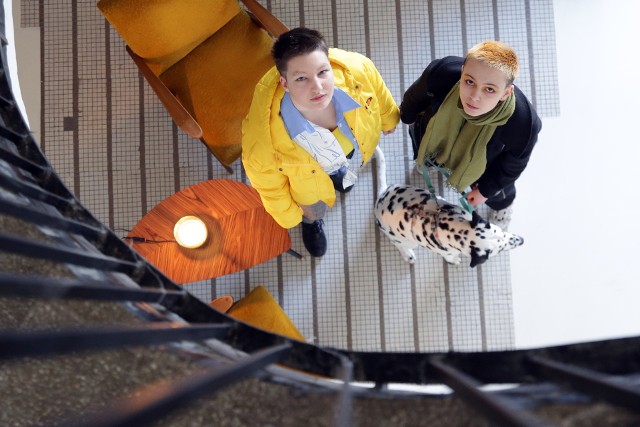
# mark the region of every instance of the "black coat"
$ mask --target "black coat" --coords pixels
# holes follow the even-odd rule
[[[487,146],[487,166],[484,173],[477,181],[482,196],[491,198],[513,185],[527,165],[541,127],[541,122],[534,108],[519,88],[515,87],[516,105],[514,113],[504,125],[497,127]],[[402,122],[409,124],[414,123],[420,114],[424,112],[417,127],[424,130],[428,121],[437,111],[444,99],[456,82],[460,80],[463,58],[450,56],[430,63],[419,79],[413,83],[405,93],[400,107]],[[422,134],[416,136],[415,143],[419,144]]]

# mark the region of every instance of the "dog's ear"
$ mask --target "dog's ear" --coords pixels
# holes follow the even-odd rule
[[[473,210],[472,213],[471,227],[473,228],[477,227],[478,222],[481,218],[476,211],[477,210]]]
[[[479,250],[475,248],[471,251],[471,260],[470,267],[472,268],[478,265],[482,264],[487,261],[491,252],[491,250],[486,250],[484,254],[482,255],[478,255]]]
[[[483,221],[483,218],[478,214],[476,210],[473,210],[472,214],[471,227],[476,228],[479,222]]]
[[[490,228],[490,223],[479,215],[475,209],[472,213],[471,228],[476,228],[479,224],[483,226],[485,228]]]

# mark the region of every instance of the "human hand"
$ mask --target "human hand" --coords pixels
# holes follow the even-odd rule
[[[395,132],[396,128],[395,126],[394,128],[386,131],[382,130],[384,131],[382,131],[385,136]]]
[[[467,199],[470,204],[474,206],[474,207],[483,203],[488,199],[482,195],[479,190],[478,186],[477,185],[473,187],[472,191],[467,194]]]

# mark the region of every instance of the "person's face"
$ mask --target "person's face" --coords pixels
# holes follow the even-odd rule
[[[296,108],[302,113],[309,111],[320,111],[327,107],[331,102],[334,91],[334,75],[327,56],[322,50],[317,50],[308,54],[297,56],[292,58],[288,61],[286,75],[280,77],[280,82],[283,87],[289,94]]]
[[[505,75],[501,71],[491,67],[477,60],[469,58],[463,68],[460,83],[460,98],[464,111],[469,115],[475,117],[482,115],[494,109],[499,102],[506,99],[513,92],[513,85],[507,86],[507,81]]]

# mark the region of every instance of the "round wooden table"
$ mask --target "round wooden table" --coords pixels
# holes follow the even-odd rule
[[[167,276],[179,284],[208,279],[236,272],[255,266],[289,250],[291,243],[288,231],[277,224],[265,210],[256,190],[241,182],[230,180],[209,180],[186,188],[162,201],[150,211],[136,224],[127,237],[132,247]],[[175,224],[182,216],[193,215],[204,221],[208,231],[208,238],[201,247],[193,249],[184,248],[175,242],[173,231]]]

